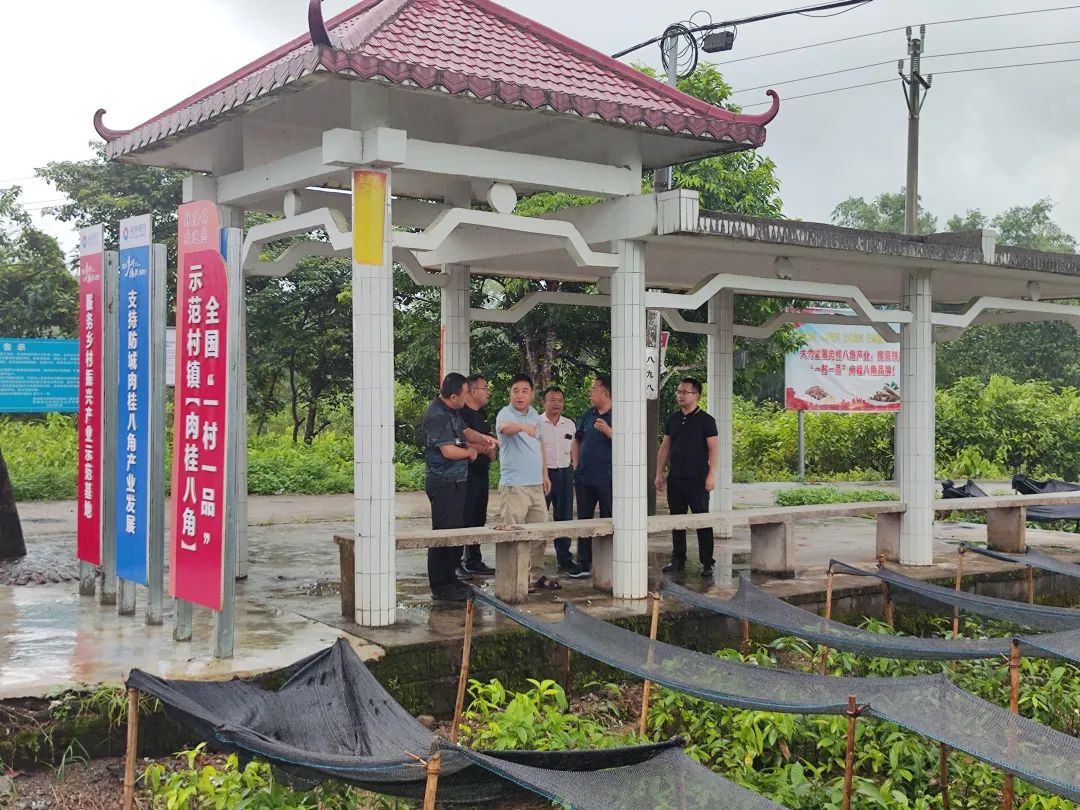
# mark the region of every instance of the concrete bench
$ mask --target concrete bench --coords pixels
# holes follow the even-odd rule
[[[666,532],[675,529],[692,530],[705,527],[717,527],[722,524],[735,525],[748,525],[750,529],[750,571],[778,578],[792,578],[795,574],[795,548],[794,523],[798,521],[838,517],[875,516],[877,521],[877,546],[899,546],[900,516],[907,509],[904,503],[893,501],[879,502],[847,503],[746,509],[691,515],[670,515],[649,517],[649,532]]]
[[[1022,554],[1026,552],[1026,506],[1080,504],[1080,491],[1029,495],[1019,495],[940,499],[935,502],[935,511],[954,512],[987,512],[987,544],[990,549],[1010,553]]]
[[[503,528],[480,527],[440,530],[416,530],[399,532],[396,536],[397,550],[420,549],[493,543],[496,547],[495,569],[495,592],[497,597],[511,604],[524,602],[528,594],[530,545],[534,541],[549,542],[559,537],[607,539],[607,544],[597,543],[610,551],[610,539],[613,529],[610,518],[518,525]],[[355,549],[353,537],[337,535],[333,541],[338,545],[341,571],[341,607],[343,616],[353,619],[355,607]],[[606,587],[610,591],[610,560],[604,569],[609,572]],[[596,586],[603,588],[603,575]],[[605,555],[601,549],[601,562]]]

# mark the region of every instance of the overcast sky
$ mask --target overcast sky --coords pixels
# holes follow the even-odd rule
[[[46,5],[6,1],[0,9],[0,29],[6,33],[0,55],[5,80],[0,186],[22,185],[24,202],[68,248],[74,243],[69,230],[37,213],[59,194],[32,177],[34,168],[53,160],[88,158],[94,109],[107,108],[107,126],[129,128],[306,30],[306,0],[189,0],[181,4],[147,0],[111,0],[107,3],[60,0]],[[990,214],[1048,196],[1058,204],[1055,217],[1068,232],[1080,237],[1080,62],[943,75],[946,70],[1080,58],[1080,43],[927,59],[923,73],[938,72],[923,111],[920,189],[925,207],[938,216],[940,229],[950,214],[977,207]],[[826,222],[840,199],[899,190],[904,180],[906,112],[898,83],[890,83],[782,102],[763,151],[777,162],[785,215]],[[788,80],[905,57],[907,44],[902,30],[755,59],[745,57],[909,25],[1066,5],[1048,0],[875,0],[847,13],[819,18],[796,16],[742,26],[729,59],[738,60],[720,67],[735,89],[774,85],[783,98],[896,77],[894,63],[790,84]],[[687,19],[700,8],[729,19],[797,5],[798,0],[715,2],[616,0],[507,0],[510,7],[608,54],[660,33],[667,24]],[[1080,7],[1067,10],[929,26],[926,56],[1080,39]],[[653,46],[626,59],[658,64],[658,49]],[[349,7],[349,0],[325,0],[327,18]],[[735,95],[746,106],[762,100],[764,89]]]

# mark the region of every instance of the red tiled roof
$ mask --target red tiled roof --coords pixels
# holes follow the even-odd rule
[[[130,131],[114,131],[103,125],[101,109],[93,121],[98,132],[108,143],[108,156],[117,157],[198,125],[314,73],[324,71],[459,94],[501,104],[522,106],[701,138],[759,147],[765,140],[765,126],[776,114],[779,102],[774,92],[771,110],[761,115],[735,114],[679,92],[614,59],[487,0],[366,0],[323,24],[320,0],[309,0],[309,34],[301,36],[190,97]]]

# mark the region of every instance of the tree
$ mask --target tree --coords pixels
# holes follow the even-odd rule
[[[938,380],[940,385],[949,386],[963,377],[975,377],[987,382],[995,374],[1005,375],[1017,381],[1046,380],[1059,387],[1080,387],[1080,337],[1070,324],[1057,321],[978,326],[969,329],[957,340],[940,346],[938,352]],[[1013,206],[990,220],[978,209],[968,210],[963,217],[955,216],[948,221],[948,229],[954,231],[991,227],[999,232],[999,244],[1062,253],[1075,252],[1077,241],[1052,220],[1053,202],[1044,198],[1029,206]]]
[[[105,224],[105,250],[118,250],[117,224],[123,218],[152,212],[154,241],[167,245],[169,267],[176,266],[176,225],[177,209],[182,200],[182,182],[189,173],[108,160],[102,142],[90,142],[95,157],[87,160],[50,162],[35,172],[37,176],[47,181],[66,197],[68,201],[47,210],[58,220],[82,228],[98,224]]]
[[[833,223],[840,226],[865,230],[900,233],[905,231],[906,191],[902,187],[899,193],[882,193],[869,203],[862,197],[850,197],[838,204],[832,212],[831,219]],[[920,196],[918,201],[917,228],[918,234],[928,234],[936,232],[937,218],[922,207]]]
[[[58,337],[74,335],[78,311],[78,286],[75,277],[65,265],[63,253],[56,239],[34,227],[29,216],[19,203],[20,188],[14,187],[0,192],[0,337]]]
[[[1048,198],[1043,198],[1028,206],[1013,206],[989,221],[989,227],[998,231],[1000,244],[1049,252],[1072,253],[1076,252],[1077,240],[1050,218],[1055,204]],[[954,216],[948,222],[949,231],[956,231],[983,228],[987,227],[987,217],[978,209],[967,211],[964,217]]]

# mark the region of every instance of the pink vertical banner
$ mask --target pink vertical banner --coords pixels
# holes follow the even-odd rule
[[[104,384],[102,367],[105,319],[108,315],[104,298],[104,280],[103,226],[99,225],[80,230],[79,295],[79,374],[77,512],[77,556],[79,560],[94,565],[101,565],[102,524],[102,481],[103,477],[102,434],[104,403]]]
[[[206,200],[182,205],[179,209],[173,452],[172,487],[172,521],[170,593],[177,598],[217,610],[221,610],[225,518],[226,446],[228,432],[227,391],[228,356],[227,329],[229,292],[226,265],[220,249],[220,225],[216,205]]]

